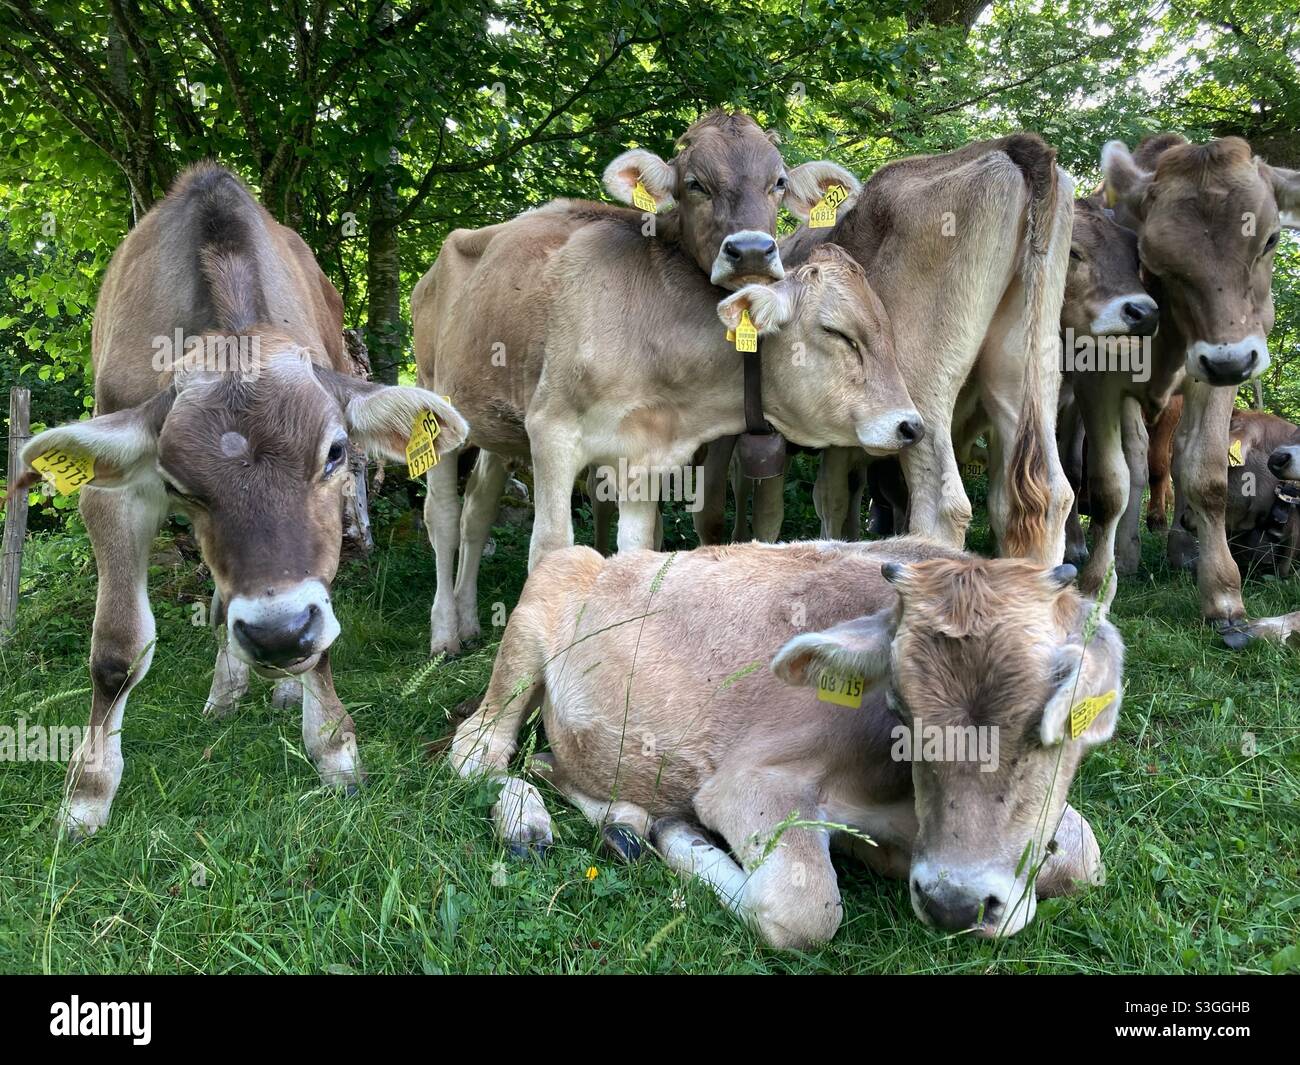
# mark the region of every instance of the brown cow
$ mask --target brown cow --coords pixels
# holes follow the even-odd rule
[[[230,637],[219,658],[208,710],[227,713],[247,682],[248,671],[302,680],[304,743],[326,783],[353,786],[360,776],[353,725],[333,689],[328,649],[341,630],[330,605],[330,586],[338,565],[349,440],[392,461],[403,461],[416,417],[432,411],[440,426],[438,449],[456,448],[468,431],[463,419],[438,396],[418,388],[383,387],[349,376],[341,336],[342,301],[297,233],[275,222],[231,173],[210,163],[188,169],[117,249],[103,281],[91,334],[97,416],[40,433],[23,449],[24,482],[36,480],[32,462],[57,451],[94,464],[93,479],[80,492],[80,508],[95,551],[99,580],[90,662],[93,691],[88,736],[69,766],[67,799],[60,820],[75,833],[92,833],[106,824],[123,769],[120,734],[127,695],[150,668],[156,631],[145,585],[150,544],[169,510],[188,515],[216,587],[214,621],[225,621]]]
[[[1176,436],[1173,462],[1177,513],[1186,508],[1199,531],[1198,584],[1203,615],[1230,647],[1242,647],[1249,638],[1238,573],[1228,548],[1225,524],[1228,433],[1236,386],[1264,372],[1269,362],[1266,339],[1274,320],[1271,284],[1273,255],[1282,225],[1300,226],[1300,173],[1274,168],[1253,157],[1246,141],[1231,136],[1195,146],[1176,134],[1162,134],[1146,139],[1133,154],[1119,141],[1108,142],[1102,154],[1105,197],[1115,207],[1116,221],[1137,231],[1144,283],[1161,308],[1160,327],[1154,339],[1152,381],[1180,382],[1185,405]],[[1170,557],[1180,554],[1184,533],[1176,523],[1170,534]]]
[[[470,443],[482,448],[461,515],[453,464],[436,466],[429,475],[428,524],[436,558],[437,588],[431,612],[431,651],[452,653],[478,633],[477,570],[510,462],[527,461],[531,452],[524,420],[541,375],[544,356],[557,349],[551,335],[553,293],[576,272],[576,284],[627,328],[618,338],[590,334],[581,342],[602,348],[601,358],[613,367],[636,369],[659,358],[653,316],[675,314],[678,283],[697,287],[700,280],[731,290],[753,281],[779,281],[785,274],[773,235],[782,204],[803,220],[829,187],[841,184],[851,205],[860,185],[846,170],[823,160],[786,168],[772,137],[746,115],[713,111],[694,123],[678,143],[678,154],[667,162],[643,148],[626,152],[607,166],[603,181],[612,197],[634,204],[638,182],[659,204],[662,214],[581,201],[557,201],[502,224],[474,231],[454,230],[411,296],[415,351],[422,385],[451,396],[473,425]],[[556,252],[584,234],[583,250],[560,269],[550,266]],[[655,289],[656,306],[647,304],[641,270],[656,271],[667,288]],[[703,311],[713,332],[719,332],[713,310],[721,293],[714,291]],[[622,542],[635,523],[630,518],[619,526]],[[587,276],[594,254],[603,268]]]
[[[927,429],[926,437],[900,455],[911,497],[908,529],[960,547],[972,514],[961,479],[953,431],[979,406],[1004,444],[991,455],[989,514],[1002,553],[1058,563],[1064,554],[1064,524],[1071,498],[1053,434],[1059,380],[1056,335],[1069,248],[1072,182],[1055,164],[1055,151],[1031,133],[974,143],[949,154],[902,159],[885,166],[869,179],[852,209],[842,210],[833,228],[800,229],[781,245],[786,263],[797,263],[822,241],[833,240],[860,262],[892,321],[900,369]],[[849,501],[847,468],[862,461],[862,449],[827,450],[818,497],[825,535],[842,530]],[[713,510],[698,516],[697,529],[706,536],[720,533],[724,486],[709,489]],[[763,525],[779,530],[779,520],[769,514]],[[768,492],[779,503],[778,488]]]
[[[1300,429],[1283,418],[1259,410],[1235,410],[1231,418],[1226,523],[1229,545],[1243,580],[1256,568],[1285,577],[1289,575],[1300,540],[1300,517],[1293,508],[1297,487],[1282,482],[1300,480]],[[1187,543],[1194,547],[1195,526],[1187,512],[1177,517],[1188,534]],[[1188,568],[1195,567],[1195,554],[1185,561]]]
[[[634,551],[606,560],[584,546],[550,554],[534,569],[508,624],[482,707],[457,729],[450,758],[463,777],[485,774],[502,784],[493,814],[502,839],[517,853],[545,847],[552,838],[550,819],[537,787],[508,773],[522,724],[539,704],[551,751],[531,766],[617,842],[646,834],[671,867],[709,882],[725,904],[778,947],[808,948],[831,939],[842,919],[841,900],[829,847],[845,846],[885,875],[909,878],[913,909],[926,924],[985,935],[1011,935],[1032,919],[1036,900],[1103,877],[1092,829],[1065,801],[1083,754],[1114,733],[1121,697],[1122,643],[1105,620],[1088,636],[1093,607],[1072,588],[1073,567],[1048,568],[1023,560],[987,560],[912,537],[876,543],[747,544],[668,555]],[[840,705],[802,687],[840,677]]]

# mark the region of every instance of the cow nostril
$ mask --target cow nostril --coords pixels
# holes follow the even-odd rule
[[[777,252],[777,244],[773,241],[769,241],[766,246],[762,250],[762,252],[765,257],[770,257]]]
[[[986,917],[997,912],[1001,908],[1002,904],[1001,900],[995,895],[990,894],[984,901],[985,913]]]
[[[1122,314],[1129,322],[1137,322],[1142,320],[1145,316],[1145,309],[1136,303],[1128,302],[1122,306]]]
[[[739,260],[741,257],[741,252],[737,245],[732,241],[729,240],[723,243],[722,250],[724,255],[728,258],[734,260]]]
[[[914,444],[920,441],[924,435],[924,423],[919,419],[906,419],[899,423],[898,432],[901,438],[909,444]]]

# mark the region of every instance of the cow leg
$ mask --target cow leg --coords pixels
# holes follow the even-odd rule
[[[642,501],[622,500],[619,504],[617,547],[619,553],[642,549],[657,550],[661,532],[659,503],[654,501]]]
[[[1116,583],[1110,572],[1115,556],[1115,538],[1119,520],[1129,499],[1129,469],[1124,457],[1120,413],[1108,402],[1086,403],[1082,412],[1089,444],[1088,479],[1093,539],[1091,555],[1081,575],[1080,587],[1088,595],[1100,596],[1103,605],[1108,607],[1114,596]]]
[[[98,588],[90,657],[92,700],[89,722],[84,738],[69,763],[59,821],[73,838],[92,834],[107,823],[123,771],[120,733],[128,694],[149,670],[154,651],[155,625],[147,594],[148,551],[168,508],[162,486],[151,484],[110,491],[88,487],[82,491],[79,508],[90,537],[98,570]]]
[[[1065,533],[1066,543],[1064,561],[1081,568],[1088,560],[1088,550],[1079,512],[1079,502],[1084,476],[1083,447],[1084,435],[1077,392],[1074,402],[1065,403],[1058,414],[1058,448],[1066,476],[1073,490],[1071,506],[1067,516]]]
[[[828,447],[822,452],[815,481],[813,494],[815,510],[821,522],[821,539],[838,540],[843,538],[850,503],[849,476],[852,465],[856,458],[855,449],[840,447]]]
[[[744,543],[754,538],[750,518],[750,509],[753,496],[754,481],[743,474],[738,457],[733,457],[730,468],[732,492],[735,505],[734,518],[731,539],[731,543]]]
[[[777,475],[753,483],[752,499],[754,538],[760,542],[774,543],[780,540],[784,514],[784,497],[785,475]]]
[[[322,784],[331,787],[343,787],[354,792],[364,777],[358,757],[354,723],[335,693],[328,650],[322,653],[316,667],[300,676],[303,688],[302,717],[304,747],[318,770]]]
[[[952,413],[950,409],[945,416],[931,417],[924,412],[926,432],[921,441],[906,449],[899,456],[910,495],[906,530],[909,534],[925,536],[940,543],[960,549],[964,547],[965,535],[972,518],[972,509],[960,475],[949,426]]]
[[[1178,570],[1196,571],[1199,553],[1195,528],[1195,518],[1188,508],[1186,494],[1180,486],[1175,485],[1172,494],[1172,505],[1173,521],[1169,529],[1166,544],[1167,561],[1171,568]]]
[[[1105,873],[1098,843],[1089,823],[1068,802],[1053,838],[1054,844],[1039,871],[1035,884],[1037,898],[1045,898],[1076,893],[1081,885],[1099,885],[1105,882]]]
[[[862,510],[867,484],[866,468],[860,455],[851,468],[848,481],[848,502],[843,539],[849,542],[859,542],[862,538]]]
[[[604,498],[598,487],[602,479],[598,476],[597,467],[592,466],[588,468],[587,488],[593,514],[593,547],[607,558],[610,553],[610,536],[616,509],[614,502]]]
[[[519,730],[543,696],[546,650],[532,632],[544,632],[545,616],[529,616],[538,607],[526,600],[516,609],[501,644],[489,684],[478,710],[458,726],[452,741],[449,758],[453,768],[464,779],[484,776],[502,786],[491,812],[498,832],[515,857],[544,852],[553,840],[551,820],[541,795],[534,785],[509,773],[510,762],[517,748]]]
[[[1168,519],[1169,511],[1174,502],[1171,469],[1171,440],[1176,428],[1176,423],[1181,414],[1182,398],[1176,395],[1167,407],[1153,420],[1149,429],[1148,466],[1148,480],[1150,491],[1146,520],[1148,529],[1154,532],[1164,532],[1169,528]]]
[[[1229,425],[1234,403],[1234,389],[1216,388],[1192,380],[1184,385],[1184,411],[1175,436],[1174,461],[1174,481],[1186,495],[1187,505],[1196,525],[1199,550],[1197,575],[1202,615],[1235,650],[1250,639],[1243,627],[1245,613],[1241,595],[1240,575],[1226,542],[1226,516]]]
[[[504,457],[481,448],[467,485],[461,517],[459,555],[455,579],[454,594],[459,640],[462,644],[480,636],[478,609],[478,572],[484,548],[497,515],[509,471]]]
[[[428,491],[424,512],[429,538],[435,555],[436,587],[431,610],[431,657],[440,654],[456,655],[460,649],[455,593],[454,568],[459,545],[460,515],[461,505],[457,488],[457,452],[443,454],[439,462],[427,472]]]
[[[646,809],[633,803],[615,799],[600,799],[587,794],[578,788],[558,764],[555,756],[551,752],[534,755],[529,768],[530,772],[545,779],[554,787],[596,827],[617,826],[628,829],[636,837],[648,838],[653,818]],[[642,846],[618,831],[602,835],[622,858],[632,860],[640,857]]]
[[[217,719],[226,717],[234,711],[238,701],[247,690],[249,681],[249,666],[229,649],[228,638],[218,650],[213,673],[213,680],[203,713]]]
[[[784,819],[796,812],[808,819],[819,815],[816,799],[800,782],[767,777],[708,781],[694,801],[703,824],[720,834],[744,867],[681,821],[657,822],[651,831],[656,847],[672,868],[700,877],[711,885],[727,907],[756,929],[766,942],[781,949],[811,949],[830,941],[838,928],[843,914],[836,874],[831,862],[828,829],[809,827],[779,827]]]
[[[700,488],[701,508],[691,516],[699,543],[704,546],[724,543],[725,508],[727,483],[732,456],[737,440],[736,436],[726,436],[710,442],[706,447],[701,476],[703,484]]]
[[[1140,403],[1131,396],[1123,400],[1121,429],[1123,450],[1128,472],[1129,493],[1127,505],[1119,523],[1116,544],[1116,573],[1123,575],[1132,575],[1138,571],[1141,557],[1140,525],[1144,493],[1147,487],[1148,467],[1147,455],[1149,444],[1148,434]]]
[[[529,572],[548,553],[574,544],[571,504],[572,489],[576,477],[588,462],[582,450],[581,431],[577,425],[534,409],[529,412],[526,421],[534,464],[535,514],[529,556]],[[619,550],[623,550],[623,530],[624,508],[620,505]]]

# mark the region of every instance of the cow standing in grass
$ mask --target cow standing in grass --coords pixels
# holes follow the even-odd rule
[[[509,771],[521,726],[538,705],[551,751],[529,765],[596,824],[624,826],[612,838],[646,835],[671,867],[703,879],[772,945],[807,948],[830,940],[843,916],[830,847],[844,845],[885,875],[908,878],[917,916],[943,929],[1006,936],[1028,924],[1038,896],[1064,893],[1103,876],[1095,837],[1065,798],[1081,758],[1114,732],[1121,699],[1122,645],[1118,634],[1071,585],[1073,567],[1047,568],[1025,560],[986,560],[911,537],[867,544],[823,542],[705,548],[674,555],[634,552],[605,559],[584,546],[550,554],[534,569],[508,625],[481,708],[457,729],[450,758],[462,776],[486,775],[502,784],[493,815],[504,842],[520,852],[550,844],[552,824],[538,789]],[[824,701],[813,691],[823,673],[858,680],[858,705]],[[948,745],[947,738],[975,736],[983,728],[988,746]]]
[[[882,168],[867,181],[854,204],[841,208],[831,228],[802,228],[781,244],[787,264],[799,263],[823,240],[842,245],[862,266],[891,319],[900,370],[927,429],[925,438],[899,456],[911,495],[907,529],[960,547],[972,514],[961,479],[953,435],[979,406],[1001,442],[990,454],[989,513],[1002,553],[1058,563],[1064,554],[1063,527],[1072,496],[1059,460],[1053,431],[1059,383],[1056,337],[1069,245],[1072,183],[1055,165],[1055,151],[1031,133],[970,144],[954,153],[901,159]],[[830,448],[823,456],[815,496],[825,535],[839,535],[850,504],[849,471],[866,460],[862,448]],[[721,441],[711,449],[708,500],[695,526],[704,543],[721,539],[726,463]],[[781,479],[772,477],[755,500],[755,529],[773,537],[780,529]]]
[[[1226,522],[1229,429],[1237,386],[1263,373],[1269,365],[1267,337],[1274,320],[1271,284],[1273,257],[1282,226],[1300,226],[1300,173],[1272,167],[1252,155],[1246,141],[1230,136],[1198,146],[1175,134],[1161,134],[1145,140],[1133,154],[1121,141],[1108,142],[1101,157],[1105,196],[1120,223],[1136,231],[1144,284],[1161,307],[1160,325],[1153,342],[1153,380],[1168,379],[1181,388],[1184,402],[1174,441],[1175,520],[1169,536],[1170,563],[1179,565],[1195,556],[1202,614],[1230,647],[1242,647],[1249,638],[1238,570],[1228,546]],[[1192,542],[1187,526],[1196,527],[1199,545]]]
[[[713,111],[693,123],[678,143],[678,154],[668,161],[645,149],[628,150],[606,166],[603,183],[612,197],[637,209],[562,199],[497,226],[453,231],[411,297],[415,353],[422,385],[451,398],[472,424],[469,443],[481,449],[460,510],[454,463],[441,464],[429,473],[428,527],[437,566],[437,588],[431,612],[431,652],[454,652],[479,634],[477,569],[511,463],[531,460],[527,420],[547,355],[589,353],[615,378],[627,377],[629,393],[641,385],[646,368],[663,369],[679,389],[672,403],[690,403],[691,359],[675,357],[667,337],[687,308],[698,308],[717,337],[716,356],[737,367],[741,356],[725,350],[713,310],[724,290],[781,280],[785,273],[774,235],[782,205],[804,220],[829,186],[843,186],[850,206],[860,183],[836,164],[818,160],[787,168],[772,138],[746,115]],[[547,488],[538,512],[542,537],[562,541],[574,471],[564,471]],[[627,546],[633,526],[645,537],[644,506],[620,507],[620,546]],[[570,313],[564,339],[557,339],[555,305],[560,291],[580,313],[599,320],[578,323]],[[651,395],[639,431],[672,418],[650,411]],[[575,365],[574,392],[598,399]]]
[[[96,417],[41,432],[23,449],[24,484],[36,481],[31,464],[56,453],[94,463],[93,477],[80,492],[80,508],[95,552],[99,582],[90,661],[93,690],[88,738],[70,764],[61,821],[74,833],[93,833],[107,822],[123,769],[120,734],[128,693],[146,674],[154,653],[155,625],[146,590],[149,546],[169,511],[187,514],[215,583],[214,618],[229,634],[218,658],[208,710],[228,713],[247,684],[250,667],[263,675],[301,680],[304,744],[325,783],[353,787],[361,777],[353,724],[334,691],[328,650],[340,631],[329,596],[339,557],[349,441],[391,461],[403,461],[416,418],[431,411],[440,426],[437,449],[455,449],[468,432],[463,419],[440,397],[422,389],[378,386],[348,375],[341,331],[342,301],[299,236],[273,219],[231,173],[204,163],[187,170],[118,248],[103,281],[92,332]]]

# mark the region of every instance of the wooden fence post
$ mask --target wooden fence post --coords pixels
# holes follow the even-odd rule
[[[22,557],[28,514],[27,491],[16,491],[11,487],[17,476],[20,450],[30,437],[30,392],[27,388],[13,387],[10,392],[8,454],[7,472],[10,486],[5,509],[3,537],[0,541],[0,643],[12,636],[16,621]]]

